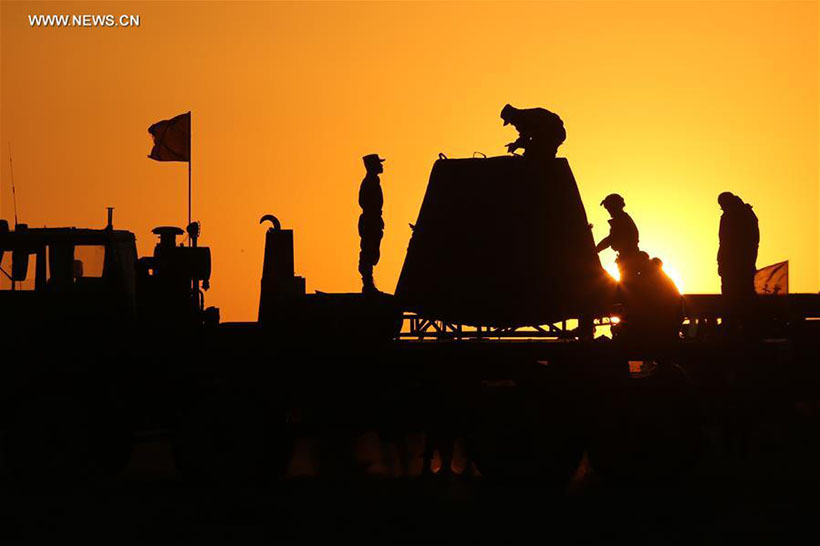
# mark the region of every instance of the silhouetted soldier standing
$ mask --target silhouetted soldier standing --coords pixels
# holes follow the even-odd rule
[[[543,108],[518,109],[508,104],[501,110],[501,117],[504,121],[504,125],[510,124],[514,126],[519,133],[519,138],[514,142],[506,145],[508,152],[512,153],[523,147],[525,157],[535,157],[554,158],[560,145],[566,139],[566,132],[561,118],[556,114]]]
[[[720,222],[719,232],[718,271],[721,278],[721,286],[726,314],[725,320],[731,328],[736,326],[743,321],[743,317],[752,310],[755,294],[754,280],[759,242],[759,233],[758,220],[750,205],[745,203],[737,196],[729,192],[722,192],[718,198],[718,202],[723,211]]]
[[[611,216],[610,223],[610,234],[599,242],[595,250],[599,252],[611,247],[618,255],[616,260],[621,274],[621,282],[627,284],[633,280],[637,274],[638,267],[637,262],[640,251],[638,247],[639,235],[638,229],[629,214],[625,212],[625,200],[618,194],[609,194],[601,203]]]
[[[359,204],[362,210],[358,223],[358,228],[360,239],[359,271],[362,277],[362,293],[367,294],[377,293],[373,277],[373,267],[379,262],[380,254],[380,243],[383,236],[384,223],[382,218],[383,196],[378,174],[383,173],[382,159],[376,154],[370,154],[362,157],[367,173],[361,184],[359,194]]]

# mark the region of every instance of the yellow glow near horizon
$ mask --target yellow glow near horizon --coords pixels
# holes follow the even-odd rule
[[[675,285],[679,293],[684,294],[684,287],[683,278],[677,269],[664,263],[662,268],[665,273],[672,281]],[[607,273],[616,281],[620,282],[620,272],[615,262],[602,262],[602,265]]]
[[[683,278],[676,268],[664,263],[662,268],[665,273],[672,281],[675,285],[679,293],[684,294],[684,289]]]
[[[615,281],[620,282],[620,272],[616,263],[612,262],[607,262],[602,263],[605,270]]]
[[[296,273],[307,278],[308,291],[358,291],[357,189],[364,173],[361,156],[375,152],[387,158],[383,180],[386,227],[375,277],[380,289],[393,292],[433,163],[440,151],[451,157],[469,157],[476,151],[498,156],[517,135],[498,118],[504,104],[548,107],[563,118],[568,138],[558,151],[573,169],[596,241],[606,236],[608,215],[598,204],[607,193],[620,192],[640,231],[640,248],[674,266],[690,292],[719,292],[716,256],[720,191],[731,190],[756,207],[761,231],[759,267],[789,259],[792,292],[816,292],[819,287],[820,57],[817,2],[586,1],[582,2],[380,2],[5,2],[0,3],[0,199],[4,219],[12,218],[8,144],[12,147],[19,214],[28,225],[103,227],[106,206],[116,206],[114,226],[135,232],[141,256],[153,252],[153,226],[186,224],[187,165],[152,162],[149,124],[192,110],[194,218],[202,222],[202,244],[212,248],[214,270],[206,304],[218,306],[225,320],[253,320],[257,313],[264,237],[258,218],[271,212],[295,232]],[[33,28],[27,21],[31,12],[47,14],[139,14],[139,28]],[[614,253],[605,251],[601,263],[613,262]]]

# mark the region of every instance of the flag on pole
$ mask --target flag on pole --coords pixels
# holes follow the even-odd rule
[[[783,294],[788,294],[789,276],[788,260],[767,266],[757,271],[754,278],[755,290],[757,294],[768,294],[772,295]]]
[[[153,137],[154,145],[148,158],[158,161],[171,161],[190,162],[191,140],[191,113],[187,112],[170,119],[157,122],[150,126],[148,131]]]

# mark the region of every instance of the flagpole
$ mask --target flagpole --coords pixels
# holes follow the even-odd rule
[[[189,137],[189,146],[188,169],[188,225],[190,225],[192,218],[192,146],[192,138],[193,134],[192,127],[192,118],[191,121],[191,133]],[[189,110],[189,117],[193,118],[190,116],[191,112]]]

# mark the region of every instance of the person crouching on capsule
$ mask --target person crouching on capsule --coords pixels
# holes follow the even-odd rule
[[[513,153],[520,149],[524,149],[524,157],[544,159],[555,159],[558,147],[566,140],[566,133],[563,122],[558,115],[544,108],[519,109],[508,104],[503,107],[500,116],[505,126],[510,124],[520,133],[517,140],[506,145],[508,153]]]

